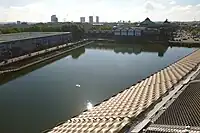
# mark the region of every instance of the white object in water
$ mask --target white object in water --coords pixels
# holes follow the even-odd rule
[[[94,107],[93,106],[91,102],[88,102],[87,105],[87,109],[90,110]]]
[[[80,85],[78,84],[76,84],[76,87],[80,87]]]

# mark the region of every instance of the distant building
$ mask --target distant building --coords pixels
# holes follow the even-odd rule
[[[21,21],[17,21],[17,25],[21,24]]]
[[[56,15],[52,15],[51,18],[51,22],[55,23],[58,22],[58,17],[57,19]]]
[[[92,24],[93,24],[93,16],[89,16],[89,23]]]
[[[99,16],[96,16],[96,22],[98,25],[99,21]]]
[[[142,22],[141,21],[140,26],[145,27],[155,27],[157,25],[153,22],[148,18],[147,18]]]
[[[81,23],[85,23],[85,17],[80,17],[80,21]]]
[[[167,18],[163,23],[164,24],[170,24],[170,23]]]

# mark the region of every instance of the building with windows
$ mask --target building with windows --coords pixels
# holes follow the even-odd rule
[[[92,24],[93,24],[93,16],[89,16],[89,23]]]
[[[58,21],[58,19],[56,15],[52,15],[51,18],[51,22],[53,23],[57,23]]]
[[[37,51],[45,49],[56,46],[70,42],[71,42],[72,38],[72,34],[69,32],[24,32],[20,33],[4,34],[0,34],[0,61],[11,58],[27,54]]]
[[[117,36],[138,36],[138,37],[143,35],[143,34],[146,29],[145,27],[132,27],[130,28],[118,28],[114,30],[114,35]]]
[[[167,42],[171,38],[173,31],[174,27],[172,23],[168,22],[168,20],[167,20],[162,23],[157,23],[153,22],[148,18],[145,19],[145,20],[138,25],[134,27],[133,27],[130,25],[117,25],[113,26],[113,29],[107,30],[101,30],[93,29],[89,30],[86,34],[89,38],[107,38],[116,40],[121,42],[125,42],[129,43],[134,42]],[[96,22],[95,24],[97,25]]]
[[[85,23],[85,17],[80,17],[80,21],[81,23]]]
[[[17,23],[15,24],[20,25],[21,23],[21,21],[17,21]]]
[[[99,16],[96,16],[96,22],[98,25],[99,21]]]

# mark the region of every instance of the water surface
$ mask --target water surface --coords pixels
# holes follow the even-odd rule
[[[150,44],[140,45],[132,44],[128,45],[124,44],[118,45],[114,44],[96,43],[89,46],[73,51],[67,56],[43,67],[34,70],[30,70],[21,76],[0,86],[0,133],[38,133],[54,126],[60,122],[68,120],[72,116],[79,114],[82,110],[86,109],[86,104],[89,102],[96,104],[105,99],[110,97],[120,91],[172,63],[185,56],[195,50],[194,48],[183,48],[173,47],[171,48],[163,45],[155,44]],[[75,87],[78,83],[81,87]],[[16,73],[9,76],[16,76]],[[1,77],[2,80],[5,77]]]

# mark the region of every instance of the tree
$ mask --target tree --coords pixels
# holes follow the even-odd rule
[[[83,38],[85,30],[84,32],[84,30],[83,26],[78,25],[69,23],[67,23],[64,25],[53,26],[49,24],[38,23],[26,28],[0,28],[0,32],[3,34],[13,33],[22,32],[72,32],[73,40],[79,40]]]

